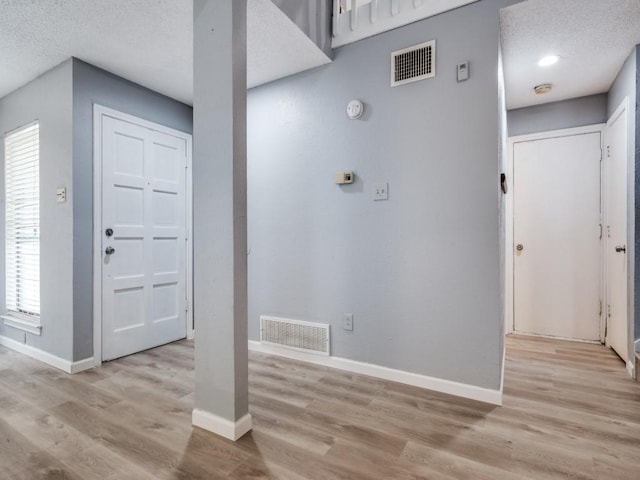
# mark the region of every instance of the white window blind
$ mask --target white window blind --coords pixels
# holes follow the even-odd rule
[[[6,313],[30,317],[33,321],[39,323],[40,307],[40,233],[39,210],[39,124],[35,122],[5,135],[5,184],[6,206],[5,226],[6,244]]]

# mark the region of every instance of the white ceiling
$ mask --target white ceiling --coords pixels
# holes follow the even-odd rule
[[[605,92],[609,90],[618,72],[635,45],[640,44],[640,0],[529,0],[501,10],[503,56],[507,97],[507,108],[511,109]],[[540,58],[550,54],[558,55],[561,59],[554,66],[540,67],[536,64]],[[553,83],[553,91],[543,95],[534,95],[533,87],[542,83]]]
[[[76,57],[183,102],[192,104],[192,0],[0,0],[0,98],[72,56]],[[501,10],[501,17],[507,104],[509,109],[599,93],[607,92],[634,45],[640,43],[640,0],[528,0]],[[331,61],[269,0],[248,0],[248,87],[254,86],[326,63]],[[536,61],[550,53],[560,55],[560,61],[551,67],[539,68]],[[553,92],[541,96],[533,94],[533,87],[541,83],[553,83]]]
[[[192,0],[0,0],[0,98],[73,56],[183,102],[191,104],[193,93],[193,55]],[[254,86],[326,63],[331,61],[296,25],[269,0],[248,0],[247,66],[248,87]]]

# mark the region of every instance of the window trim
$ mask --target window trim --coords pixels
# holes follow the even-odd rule
[[[16,312],[6,312],[8,313],[0,316],[4,323],[2,324],[37,335],[41,335],[42,326],[40,322],[35,322],[34,318],[39,320],[39,316],[36,317],[32,315],[22,315]]]

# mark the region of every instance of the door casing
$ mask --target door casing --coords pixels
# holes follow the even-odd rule
[[[634,134],[629,132],[630,119],[635,115],[635,110],[630,108],[629,97],[625,97],[618,106],[608,120],[605,132],[605,146],[610,145],[607,135],[609,127],[624,114],[627,128],[626,134],[626,184],[627,188],[626,197],[626,251],[625,256],[627,271],[626,283],[627,289],[626,295],[627,299],[626,311],[627,315],[626,336],[626,364],[627,370],[631,377],[636,378],[634,349],[634,299],[635,255],[635,206],[634,202],[635,180],[635,152],[632,141]],[[608,346],[611,339],[607,338],[606,342]],[[607,293],[607,302],[609,302],[609,290]],[[605,204],[605,216],[606,214],[606,202]],[[606,199],[606,194],[602,197]],[[610,224],[608,219],[606,224]]]
[[[93,128],[93,169],[94,173],[93,196],[93,328],[93,357],[96,367],[102,364],[102,234],[101,229],[102,207],[102,119],[105,115],[140,125],[144,127],[162,132],[184,139],[187,147],[187,161],[185,195],[186,240],[185,265],[185,282],[187,301],[187,311],[185,316],[187,325],[187,338],[194,338],[193,309],[193,285],[192,214],[192,136],[186,133],[94,103]]]

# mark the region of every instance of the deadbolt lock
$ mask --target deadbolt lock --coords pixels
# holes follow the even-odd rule
[[[524,248],[523,244],[517,244],[516,249],[518,251],[522,251]]]

